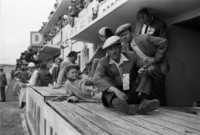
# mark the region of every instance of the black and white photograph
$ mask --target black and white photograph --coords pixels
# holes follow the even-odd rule
[[[11,0],[0,0],[0,7],[0,121],[0,135],[200,135],[200,0]]]

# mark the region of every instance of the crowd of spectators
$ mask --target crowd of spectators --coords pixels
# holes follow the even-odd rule
[[[13,89],[14,91],[14,95],[19,95],[19,108],[24,108],[26,100],[25,101],[26,89],[29,86],[53,86],[53,82],[56,82],[57,76],[58,78],[58,73],[60,68],[60,64],[62,61],[62,59],[60,58],[51,58],[54,59],[54,65],[52,62],[51,66],[47,66],[47,64],[46,62],[42,62],[38,61],[36,63],[34,59],[33,62],[30,58],[30,60],[25,59],[25,56],[23,56],[23,59],[22,64],[18,63],[16,65],[16,69],[11,72],[12,79],[16,79],[16,83]]]
[[[38,47],[30,46],[25,51],[21,53],[20,58],[16,60],[16,68],[19,68],[23,65],[28,65],[29,62],[32,62],[36,64],[39,62],[38,59],[39,52],[41,48],[42,47]]]
[[[99,5],[103,0],[71,0],[71,4],[67,7],[66,8],[66,13],[58,17],[58,21],[53,25],[50,31],[46,34],[44,36],[46,42],[50,41],[63,27],[69,24],[72,28],[75,24],[75,20],[79,18],[81,18],[81,16],[80,12],[86,8],[91,11],[92,15],[92,19],[93,21],[97,17]],[[50,20],[55,11],[59,5],[59,4],[57,1],[54,5],[54,10],[50,12],[48,19],[49,20]],[[39,31],[42,31],[45,26],[47,23],[45,22]]]

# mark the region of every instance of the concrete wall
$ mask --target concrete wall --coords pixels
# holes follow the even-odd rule
[[[171,68],[170,73],[167,75],[166,84],[168,104],[170,106],[191,106],[194,101],[199,100],[200,100],[200,31],[194,28],[189,27],[185,27],[173,25],[169,27],[169,47],[167,55]]]

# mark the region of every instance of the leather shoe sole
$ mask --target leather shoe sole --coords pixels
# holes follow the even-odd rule
[[[126,113],[126,114],[130,115],[134,115],[136,113],[137,109],[138,108],[134,105],[132,105],[126,104],[128,103],[124,100],[118,98],[114,98],[112,101],[112,105],[120,112]]]
[[[159,100],[155,99],[151,100],[145,100],[140,104],[138,108],[137,113],[142,114],[147,114],[148,112],[152,112],[156,110],[160,105],[160,104]]]

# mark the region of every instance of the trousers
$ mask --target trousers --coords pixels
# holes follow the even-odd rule
[[[1,98],[2,102],[5,102],[6,100],[5,87],[0,87],[1,94]]]

